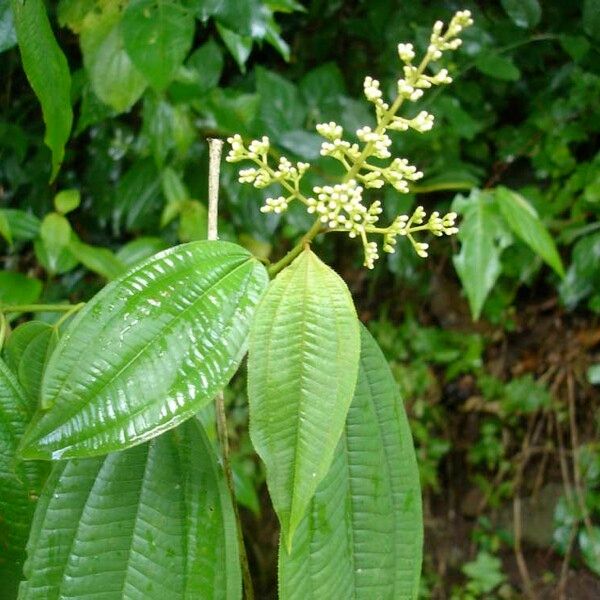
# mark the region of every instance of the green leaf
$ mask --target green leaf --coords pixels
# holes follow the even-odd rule
[[[76,209],[80,204],[81,199],[80,196],[80,191],[77,189],[66,189],[68,190],[63,190],[57,193],[54,199],[54,205],[57,212],[64,215]]]
[[[490,77],[505,81],[518,81],[520,77],[520,72],[511,59],[505,56],[492,52],[483,52],[477,56],[475,63],[476,68],[484,74]]]
[[[207,238],[208,218],[208,212],[205,206],[197,200],[189,200],[182,202],[179,214],[180,221],[179,222],[178,237],[181,242],[185,242],[202,240]]]
[[[40,229],[40,238],[45,252],[44,257],[46,261],[45,266],[52,273],[56,273],[60,272],[60,267],[63,260],[62,254],[66,251],[70,241],[72,232],[71,227],[67,219],[63,216],[57,213],[48,213],[42,222]]]
[[[5,271],[0,271],[0,304],[12,305],[13,304],[29,304],[35,302],[41,295],[43,285],[41,281],[37,279],[28,277],[20,273]]]
[[[5,214],[0,210],[0,236],[4,238],[9,245],[13,246],[13,238],[11,229],[7,218]]]
[[[28,555],[19,597],[23,600],[96,597],[111,600],[126,598],[142,598],[150,600],[205,598],[236,600],[241,598],[241,581],[233,509],[217,459],[199,423],[194,418],[180,427],[140,446],[103,457],[57,463],[39,501],[27,549]]]
[[[561,282],[559,288],[561,299],[568,309],[572,309],[582,300],[598,292],[600,288],[600,232],[583,237],[573,247],[572,259],[565,276]]]
[[[17,369],[18,378],[33,408],[39,405],[41,385],[43,374],[49,358],[59,339],[57,327],[49,326],[42,330],[30,340],[24,348]]]
[[[38,463],[23,464],[16,458],[16,450],[22,435],[30,418],[30,405],[25,398],[24,393],[17,380],[4,362],[0,359],[0,548],[2,548],[0,564],[0,581],[2,581],[2,592],[9,597],[13,597],[11,590],[16,587],[23,562],[25,545],[35,505],[35,499],[40,493],[43,474],[43,467]]]
[[[225,45],[233,57],[242,72],[245,73],[246,69],[245,64],[252,50],[253,41],[251,37],[241,35],[217,23],[217,29],[219,34]]]
[[[50,274],[60,274],[68,272],[77,266],[78,262],[70,252],[67,246],[62,247],[56,255],[49,255],[45,244],[42,239],[38,238],[34,241],[34,248],[37,260]]]
[[[131,267],[167,248],[168,246],[165,241],[160,238],[154,237],[139,237],[124,245],[116,254],[117,258],[123,262],[127,267]]]
[[[538,255],[561,277],[565,276],[564,268],[553,239],[539,218],[535,210],[527,200],[519,194],[504,187],[498,187],[495,191],[496,199],[503,217],[515,235],[528,245]]]
[[[25,437],[23,455],[32,458],[65,458],[97,455],[143,442],[187,419],[213,399],[235,372],[245,352],[248,329],[257,303],[267,285],[266,269],[242,248],[227,242],[198,242],[176,247],[158,254],[109,284],[78,313],[61,339],[47,366],[42,385],[42,407],[50,409],[40,413]]]
[[[474,190],[468,198],[457,196],[453,204],[453,209],[461,215],[463,219],[460,225],[458,237],[461,243],[460,253],[453,258],[454,265],[463,285],[474,320],[479,318],[485,300],[501,272],[500,257],[504,249],[511,241],[510,233],[500,215],[492,193]]]
[[[594,525],[589,532],[585,527],[581,529],[578,536],[580,548],[585,562],[591,571],[600,577],[600,527]]]
[[[584,31],[596,40],[600,40],[600,0],[584,0],[582,18]]]
[[[43,0],[12,0],[12,6],[16,31],[23,65],[27,78],[41,104],[44,122],[46,127],[44,141],[52,153],[52,165],[51,180],[55,179],[64,157],[64,149],[70,133],[73,119],[70,96],[71,80],[67,61],[56,41],[48,20]]]
[[[257,91],[261,99],[259,114],[262,129],[269,135],[278,138],[292,130],[303,129],[306,116],[306,110],[301,100],[298,89],[294,84],[275,73],[259,67],[256,73],[256,81]]]
[[[250,417],[250,434],[253,445],[266,466],[267,482],[275,510],[279,518],[287,548],[291,547],[294,533],[306,511],[318,485],[326,475],[333,459],[335,448],[341,436],[357,378],[360,342],[359,326],[351,296],[344,282],[310,250],[306,250],[271,283],[253,323],[249,347],[248,382]]]
[[[86,244],[73,235],[68,245],[69,252],[82,264],[88,269],[109,280],[115,279],[119,276],[126,270],[126,266],[111,250]]]
[[[168,204],[177,204],[190,199],[190,196],[183,180],[179,174],[170,167],[166,167],[162,172],[161,179],[162,190]]]
[[[534,27],[539,23],[542,14],[542,10],[538,0],[501,0],[502,5],[506,13],[518,27],[526,29]]]
[[[147,81],[134,65],[124,47],[121,29],[121,16],[118,3],[106,3],[101,10],[90,12],[84,21],[81,33],[80,40],[84,61],[93,90],[99,99],[119,112],[127,111],[140,98],[147,86]]]
[[[169,90],[169,96],[179,102],[190,102],[205,94],[218,85],[224,66],[223,50],[212,38],[195,50],[187,60],[184,67],[179,70],[175,80]]]
[[[122,33],[126,50],[134,65],[155,89],[162,90],[166,88],[183,62],[192,45],[195,27],[194,15],[181,3],[164,0],[134,0],[128,4],[124,14],[122,24]]]
[[[160,176],[153,161],[149,158],[135,162],[132,166],[119,180],[116,190],[116,195],[119,199],[119,203],[115,207],[113,215],[114,222],[117,227],[124,221],[125,228],[129,231],[147,227],[154,230],[158,223],[157,213],[162,205],[162,200],[160,192]]]
[[[473,587],[476,594],[481,595],[490,593],[506,580],[506,576],[502,569],[502,563],[500,559],[483,550],[480,550],[475,560],[467,563],[462,568],[463,573],[469,577],[471,581],[469,582],[468,587]]]
[[[417,595],[421,566],[423,530],[419,476],[411,434],[401,398],[387,362],[371,334],[363,327],[361,331],[361,352],[358,380],[344,430],[328,474],[320,484],[304,518],[299,525],[291,555],[282,547],[279,554],[279,587],[281,600],[319,600],[323,598],[348,598],[368,600],[382,598],[413,600]]]
[[[13,239],[23,241],[28,241],[33,239],[38,235],[40,224],[39,219],[33,215],[24,211],[16,209],[10,209],[2,208],[0,213],[7,223]]]
[[[38,335],[43,332],[52,328],[50,324],[40,321],[28,321],[15,328],[10,334],[5,345],[4,351],[6,363],[14,373],[18,373],[18,368],[25,350],[31,341]]]

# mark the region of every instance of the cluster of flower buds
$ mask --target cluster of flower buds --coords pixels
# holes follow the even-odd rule
[[[425,258],[428,256],[428,244],[414,239],[413,234],[419,232],[429,232],[436,236],[449,235],[455,234],[459,231],[455,225],[457,216],[456,212],[450,212],[443,216],[437,211],[432,212],[426,223],[426,212],[422,206],[418,206],[410,217],[407,215],[400,215],[395,220],[384,232],[384,241],[383,250],[389,253],[394,253],[397,240],[397,236],[404,236],[408,238],[418,256]]]
[[[268,154],[270,149],[270,139],[264,135],[260,140],[253,140],[246,148],[240,135],[236,134],[228,139],[231,148],[226,158],[227,162],[239,162],[245,160],[250,160],[257,164],[256,168],[240,169],[239,174],[239,183],[250,183],[260,189],[265,188],[273,184],[278,183],[290,193],[286,196],[281,196],[274,198],[267,198],[265,205],[261,208],[261,212],[271,212],[280,213],[286,210],[290,202],[295,199],[300,199],[300,182],[304,174],[309,168],[311,164],[304,162],[298,162],[294,164],[285,157],[280,158],[275,170],[269,164]]]
[[[364,79],[364,96],[375,107],[376,127],[363,126],[355,132],[358,142],[344,140],[344,129],[333,121],[316,125],[317,132],[324,138],[320,153],[338,160],[348,172],[340,184],[329,186],[316,186],[307,195],[300,190],[301,180],[309,165],[301,162],[293,164],[285,157],[280,158],[276,168],[270,167],[268,159],[270,144],[267,137],[252,141],[246,149],[240,135],[228,139],[231,146],[227,161],[252,160],[257,167],[240,170],[239,182],[250,183],[259,188],[278,183],[285,194],[267,200],[261,211],[279,213],[285,211],[291,201],[298,200],[305,204],[308,212],[316,215],[325,228],[336,231],[346,231],[350,237],[360,237],[364,247],[365,266],[372,269],[378,256],[378,244],[368,239],[368,235],[383,235],[383,250],[394,253],[397,236],[408,237],[419,257],[427,257],[428,244],[414,240],[413,233],[427,232],[436,236],[449,235],[457,232],[455,212],[442,216],[437,212],[432,212],[427,222],[424,208],[418,207],[411,216],[399,215],[387,229],[375,226],[382,211],[381,203],[377,200],[366,206],[362,192],[368,188],[380,189],[387,183],[403,194],[410,191],[410,183],[423,177],[423,173],[403,158],[394,158],[387,166],[380,162],[391,158],[392,141],[386,131],[405,131],[412,129],[421,133],[431,130],[434,124],[434,116],[423,110],[411,118],[396,115],[405,100],[414,102],[423,96],[424,91],[434,86],[447,84],[452,81],[446,69],[440,69],[431,75],[425,72],[430,62],[438,60],[445,51],[457,49],[461,43],[458,35],[473,22],[469,11],[460,11],[455,14],[445,31],[442,22],[435,22],[426,53],[420,63],[412,64],[417,54],[412,44],[404,43],[398,44],[398,55],[403,65],[403,76],[397,83],[398,94],[391,105],[384,100],[380,82],[369,76]]]

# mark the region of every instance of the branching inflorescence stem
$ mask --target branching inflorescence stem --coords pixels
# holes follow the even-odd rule
[[[427,132],[433,127],[434,116],[424,110],[411,118],[402,117],[397,114],[405,101],[415,102],[421,98],[425,90],[437,85],[449,84],[452,80],[444,68],[430,75],[426,72],[431,63],[440,59],[445,51],[458,48],[462,42],[458,35],[473,22],[469,11],[459,11],[454,15],[444,33],[444,25],[440,20],[434,24],[427,50],[417,66],[413,65],[415,54],[412,44],[398,44],[398,54],[403,66],[403,77],[397,81],[398,93],[391,106],[384,101],[379,81],[367,76],[364,81],[364,93],[367,100],[374,105],[377,124],[373,130],[366,125],[355,132],[359,143],[346,141],[342,127],[334,122],[317,124],[316,130],[325,140],[321,147],[321,155],[331,157],[339,161],[346,171],[339,184],[332,186],[314,186],[311,193],[302,192],[302,177],[311,166],[304,162],[293,163],[285,157],[280,157],[276,169],[269,164],[270,141],[266,136],[252,141],[246,146],[239,134],[229,138],[231,149],[227,157],[228,162],[250,160],[256,167],[242,169],[239,174],[239,182],[252,184],[259,189],[278,183],[283,194],[277,197],[269,197],[260,211],[279,213],[284,212],[292,201],[299,201],[306,206],[308,212],[317,216],[317,220],[311,228],[283,259],[272,265],[269,271],[272,276],[290,263],[306,244],[322,231],[346,232],[352,238],[359,237],[363,243],[365,267],[372,268],[379,255],[378,244],[369,237],[374,235],[383,236],[383,251],[394,253],[398,235],[407,237],[418,255],[426,258],[429,244],[415,240],[414,233],[428,232],[436,236],[451,235],[458,231],[455,225],[456,213],[449,213],[443,216],[436,212],[431,213],[426,221],[424,207],[418,206],[412,215],[398,215],[388,227],[379,226],[378,222],[383,209],[379,199],[366,206],[362,194],[366,188],[379,189],[388,184],[401,193],[409,193],[411,184],[424,175],[402,158],[394,158],[387,166],[384,161],[391,158],[390,148],[392,142],[387,132],[413,130],[420,132]]]

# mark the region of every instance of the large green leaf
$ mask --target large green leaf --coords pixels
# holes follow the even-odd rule
[[[195,598],[233,600],[241,598],[241,584],[233,508],[216,458],[198,422],[193,419],[178,428],[140,446],[103,457],[61,462],[56,465],[40,498],[27,548],[28,556],[19,597],[23,600],[52,600],[62,598],[102,598],[106,600],[129,598],[191,600]]]
[[[149,439],[189,418],[208,402],[226,385],[245,353],[247,335],[254,310],[267,284],[267,275],[263,266],[241,247],[227,242],[196,242],[169,249],[147,260],[107,286],[75,317],[50,358],[42,384],[41,400],[43,409],[26,434],[23,455],[30,458],[64,458],[96,455],[128,447]]]
[[[167,0],[133,0],[126,8],[122,23],[122,31],[125,47],[133,63],[155,89],[161,90],[167,87],[189,51],[193,41],[195,25],[194,15],[180,2],[174,2]]]
[[[268,487],[288,547],[318,485],[327,473],[342,431],[357,379],[360,342],[359,325],[351,296],[344,282],[310,250],[306,250],[272,282],[258,310],[252,327],[249,350],[248,381],[251,439],[256,450],[266,465]]]
[[[64,157],[64,148],[70,134],[73,118],[70,96],[71,82],[69,69],[66,58],[57,43],[49,23],[43,0],[12,0],[15,27],[24,68],[27,78],[40,102],[46,129],[44,141],[52,153],[52,168],[51,179],[55,178]]]
[[[105,3],[101,10],[90,12],[84,19],[80,39],[84,61],[93,90],[99,99],[119,112],[127,111],[141,96],[147,86],[147,81],[134,65],[125,49],[121,29],[121,20],[122,16],[118,3]]]
[[[515,235],[523,241],[535,252],[560,276],[564,277],[564,269],[554,241],[530,203],[519,194],[505,187],[498,187],[495,191],[496,199],[503,217]]]
[[[385,357],[368,331],[363,326],[361,338],[361,356],[357,385],[344,430],[328,474],[319,486],[306,514],[297,529],[293,550],[290,554],[281,546],[279,556],[279,587],[281,600],[319,600],[323,598],[414,600],[417,596],[422,554],[423,530],[419,476],[411,434],[401,398]]]
[[[0,359],[0,583],[0,591],[10,596],[12,589],[16,587],[18,575],[23,565],[25,545],[35,505],[35,500],[41,489],[41,469],[39,463],[24,464],[17,459],[16,452],[20,439],[30,418],[30,406],[20,385],[5,363]]]
[[[474,319],[479,318],[484,302],[501,272],[500,257],[504,248],[511,242],[511,236],[498,210],[491,193],[474,190],[468,198],[458,195],[453,204],[453,209],[463,217],[458,236],[461,243],[460,253],[453,258],[454,265],[463,285]]]

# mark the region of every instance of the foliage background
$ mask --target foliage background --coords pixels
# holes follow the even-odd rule
[[[361,267],[360,251],[348,240],[331,236],[314,247],[348,280],[362,315],[386,352],[406,401],[419,454],[428,529],[423,598],[515,597],[532,592],[590,599],[600,594],[600,466],[597,386],[600,382],[600,208],[599,99],[600,2],[518,1],[467,2],[234,0],[63,0],[45,5],[58,46],[43,47],[48,69],[26,77],[22,66],[35,59],[18,53],[13,15],[20,3],[0,0],[0,303],[84,301],[126,266],[166,246],[203,237],[206,229],[207,137],[268,135],[282,153],[317,164],[322,181],[336,177],[335,165],[320,156],[314,124],[334,119],[352,131],[372,120],[362,95],[362,78],[369,73],[391,91],[397,78],[396,43],[408,40],[424,48],[431,23],[465,7],[473,12],[476,25],[466,32],[463,48],[447,64],[456,83],[432,93],[422,106],[436,115],[436,128],[427,134],[407,133],[397,137],[394,150],[418,166],[427,175],[411,195],[386,194],[385,205],[391,216],[419,204],[444,212],[453,204],[464,220],[459,240],[432,244],[433,258],[423,262],[404,244],[369,273]],[[245,384],[239,377],[229,392],[236,477],[257,588],[266,597],[273,593],[277,533],[261,473],[246,435]],[[291,210],[286,220],[259,212],[263,193],[238,184],[233,167],[223,164],[220,234],[264,257],[277,258],[310,224],[303,212]],[[507,211],[507,189],[518,190],[527,203],[524,212]],[[33,88],[45,102],[47,129]],[[533,239],[518,229],[525,222]]]

